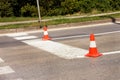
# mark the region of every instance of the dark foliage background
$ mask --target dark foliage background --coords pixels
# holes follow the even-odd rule
[[[91,13],[95,14],[93,13],[99,13],[115,11],[119,11],[120,9],[120,0],[39,0],[40,4],[41,16],[51,16],[64,15],[77,13],[82,14]],[[14,16],[19,17],[23,16],[24,17],[33,17],[38,16],[37,7],[37,5],[36,0],[0,0],[0,17],[12,17]]]

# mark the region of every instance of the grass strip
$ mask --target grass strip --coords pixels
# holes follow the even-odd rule
[[[36,17],[3,17],[5,18],[0,18],[0,22],[9,22],[22,21],[35,20],[39,19]]]
[[[77,18],[72,18],[68,19],[64,18],[59,19],[50,21],[42,22],[41,25],[56,25],[60,24],[69,23],[73,23],[84,22],[91,21],[100,20],[111,19],[120,18],[120,14],[114,14],[112,15],[101,16],[91,17]],[[0,29],[9,29],[18,28],[22,28],[33,27],[40,26],[40,24],[37,22],[33,22],[35,23],[30,23],[18,24],[14,24],[10,25],[0,26]]]

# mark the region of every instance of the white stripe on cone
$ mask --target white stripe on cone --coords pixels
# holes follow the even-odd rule
[[[48,32],[46,31],[44,31],[44,35],[48,35]]]
[[[96,48],[96,42],[94,41],[90,41],[90,48]]]

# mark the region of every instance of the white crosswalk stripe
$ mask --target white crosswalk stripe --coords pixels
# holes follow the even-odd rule
[[[3,66],[5,67],[0,67],[0,75],[5,74],[14,73],[15,71],[8,66]]]
[[[10,34],[6,34],[6,36],[13,37],[22,36],[29,35],[26,33],[12,33]]]
[[[9,66],[2,66],[4,67],[0,67],[0,75],[3,75],[15,73],[15,71]],[[9,80],[24,80],[21,78],[17,78],[15,79],[6,79]]]
[[[22,40],[22,42],[23,42],[34,47],[36,47],[44,50],[49,52],[62,58],[67,59],[80,58],[85,56],[83,55],[89,51],[83,49],[74,47],[60,43],[51,41],[43,41],[39,39],[33,39],[36,38],[38,37],[34,36],[30,36],[26,34],[20,34],[22,33],[18,34],[14,35],[16,34],[7,35],[7,36],[12,37],[17,40]],[[32,39],[33,40],[26,40],[28,39]]]
[[[0,63],[4,62],[4,61],[1,57],[0,59]]]
[[[35,40],[31,40],[21,41],[29,45],[42,49],[49,52],[62,58],[68,59],[79,58],[84,57],[84,56],[88,51],[83,49],[74,47],[60,43],[51,41],[43,41],[39,39],[33,39]]]
[[[17,40],[21,40],[34,39],[38,37],[34,36],[30,36],[26,33],[14,33],[12,34],[7,34],[7,36],[12,37]]]
[[[20,78],[16,78],[18,79],[9,79],[12,80],[24,80]]]
[[[25,36],[21,37],[16,37],[13,39],[20,40],[30,39],[34,39],[38,37],[35,36]]]
[[[0,75],[3,75],[15,73],[15,71],[9,66],[3,66],[1,67],[0,68]],[[6,79],[9,80],[24,80],[21,78],[17,78],[15,79]],[[4,61],[1,57],[0,60],[0,64],[4,63]]]

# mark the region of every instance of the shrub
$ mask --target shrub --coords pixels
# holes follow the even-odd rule
[[[37,8],[36,7],[31,5],[27,3],[27,5],[23,6],[21,9],[21,15],[26,17],[31,16],[32,17],[37,16]]]
[[[8,17],[13,16],[13,7],[12,9],[11,4],[6,1],[2,1],[2,3],[0,0],[0,17]]]

